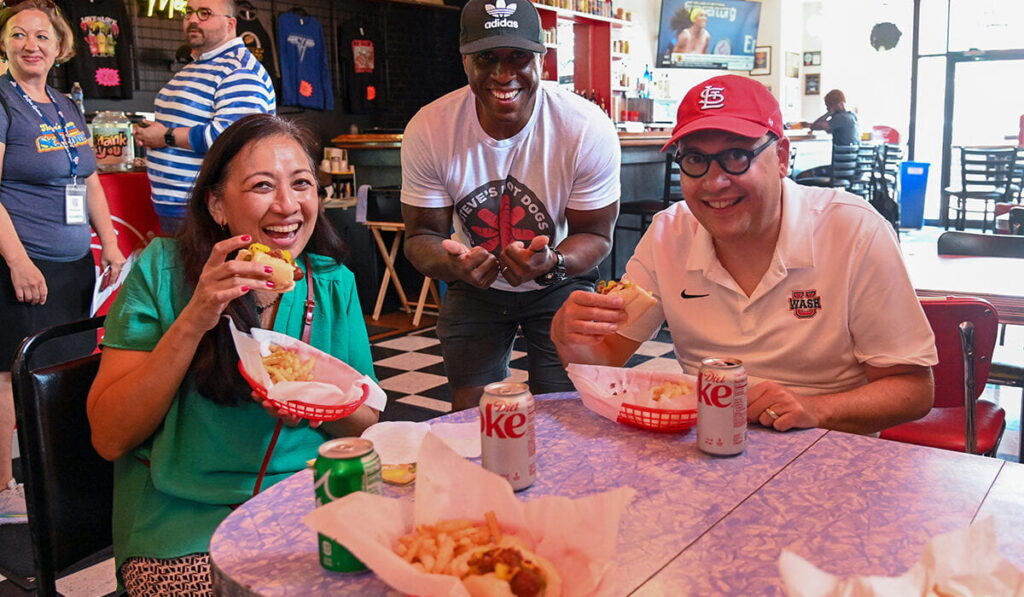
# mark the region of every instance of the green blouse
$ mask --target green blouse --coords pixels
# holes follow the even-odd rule
[[[255,480],[277,421],[255,401],[236,408],[216,405],[183,385],[177,393],[161,426],[142,444],[115,463],[114,515],[113,534],[117,569],[129,557],[171,558],[208,551],[212,533],[232,508],[251,497]],[[192,296],[185,283],[175,240],[158,238],[149,245],[130,272],[106,320],[104,345],[116,349],[151,351]],[[310,344],[342,360],[360,372],[375,377],[368,339],[352,272],[328,258],[310,254],[316,306]],[[302,424],[283,428],[263,482],[264,489],[302,469],[326,436]],[[283,295],[273,330],[298,338],[301,332],[306,285],[300,281],[294,290]]]

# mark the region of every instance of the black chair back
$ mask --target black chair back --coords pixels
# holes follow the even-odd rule
[[[104,316],[87,320],[48,328],[26,339],[16,354],[12,374],[20,453],[23,464],[29,529],[37,572],[38,596],[57,595],[55,582],[61,571],[110,546],[112,542],[113,464],[102,459],[93,449],[86,411],[86,399],[99,366],[99,353],[68,362],[31,370],[32,355],[43,344],[83,332],[95,333],[103,324]]]
[[[665,174],[662,201],[663,205],[663,209],[669,207],[672,203],[682,199],[681,178],[681,172],[678,164],[674,161],[672,153],[670,152],[666,155]]]
[[[940,234],[937,245],[938,255],[959,255],[1020,258],[1024,258],[1024,236],[964,232],[958,231],[948,231]]]
[[[879,153],[879,146],[871,143],[862,143],[858,148],[856,157],[855,172],[850,186],[848,190],[866,200],[870,199],[873,186],[873,175],[878,157]]]
[[[971,192],[993,192],[1003,193],[1006,200],[1010,199],[1009,190],[1014,178],[1017,155],[1016,148],[1008,147],[976,148],[970,147],[961,147],[961,190]]]
[[[1012,207],[1009,212],[1009,226],[1010,234],[1015,235],[1024,235],[1024,207]]]
[[[960,147],[960,186],[947,188],[943,191],[948,204],[945,216],[947,229],[950,221],[949,210],[955,210],[953,221],[956,230],[966,229],[968,213],[981,213],[982,232],[986,231],[990,225],[995,229],[995,212],[994,207],[996,203],[1015,201],[1020,191],[1020,179],[1018,175],[1018,148],[1006,146],[1004,147]],[[951,202],[951,198],[957,201]]]
[[[859,145],[834,145],[832,152],[832,161],[831,170],[833,187],[847,187],[851,185],[856,173]]]
[[[673,203],[682,199],[681,180],[681,173],[678,165],[674,160],[674,153],[670,151],[665,154],[663,186],[661,197],[657,199],[639,199],[620,202],[618,218],[613,229],[613,244],[610,256],[611,278],[618,278],[617,263],[617,248],[615,244],[618,231],[625,231],[642,235],[647,229],[656,213],[667,208]],[[634,216],[638,219],[636,224],[631,223]],[[628,222],[623,220],[623,216],[629,218]],[[629,254],[633,253],[631,248]]]

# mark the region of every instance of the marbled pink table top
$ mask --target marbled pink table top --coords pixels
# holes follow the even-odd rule
[[[714,458],[696,450],[695,433],[664,435],[628,428],[590,413],[572,393],[541,396],[538,411],[538,482],[518,496],[525,500],[544,495],[580,496],[621,486],[631,486],[638,491],[620,526],[617,595],[640,589],[639,594],[781,594],[777,557],[786,546],[835,574],[898,574],[917,560],[921,548],[932,535],[964,526],[989,509],[998,517],[1002,551],[1020,566],[1024,557],[1024,496],[1024,467],[993,460],[816,429],[781,434],[752,426],[746,453],[734,458]],[[312,474],[305,470],[267,490],[232,513],[217,530],[210,545],[216,586],[225,594],[296,595],[360,594],[385,596],[391,590],[371,573],[347,576],[322,570],[318,562],[315,534],[301,523],[301,517],[313,507]],[[476,419],[477,411],[462,411],[438,420],[461,422]],[[386,495],[411,498],[413,489],[386,486]]]

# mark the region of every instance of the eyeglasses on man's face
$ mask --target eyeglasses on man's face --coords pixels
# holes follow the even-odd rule
[[[205,22],[214,16],[223,16],[227,17],[231,15],[214,13],[211,9],[205,7],[194,9],[190,7],[186,7],[184,13],[184,18],[187,20],[194,16],[201,22]]]
[[[717,162],[724,172],[733,175],[742,175],[748,171],[754,159],[779,138],[772,134],[767,141],[752,150],[737,148],[731,148],[715,154],[708,154],[693,150],[684,150],[677,153],[675,160],[684,174],[691,178],[698,178],[704,176],[710,168],[712,161]]]

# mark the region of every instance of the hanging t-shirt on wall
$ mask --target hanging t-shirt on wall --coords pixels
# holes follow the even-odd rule
[[[133,95],[133,69],[130,50],[131,42],[131,24],[122,0],[67,0],[65,4],[68,21],[74,33],[76,54],[69,64],[69,83],[79,82],[86,98],[130,99]]]
[[[281,105],[296,106],[321,110],[334,110],[334,97],[331,73],[321,25],[315,18],[289,11],[278,15],[277,30],[277,41],[280,54],[281,72]]]
[[[379,32],[369,25],[353,20],[348,20],[339,29],[339,59],[343,79],[344,99],[346,110],[351,113],[367,113],[382,107],[385,101],[383,69],[384,59],[384,49]]]
[[[257,9],[239,6],[238,9],[236,30],[238,35],[251,53],[263,66],[268,73],[275,81],[279,79],[279,74],[276,62],[276,57],[271,38],[257,15]]]

